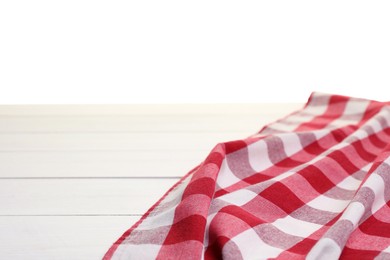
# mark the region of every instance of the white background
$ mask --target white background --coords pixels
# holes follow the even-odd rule
[[[384,100],[390,100],[390,1],[228,1],[150,1],[146,0],[132,1],[71,1],[13,1],[0,1],[0,103],[143,103],[264,102],[304,102],[313,90]]]

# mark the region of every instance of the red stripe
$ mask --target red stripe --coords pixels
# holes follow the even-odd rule
[[[334,120],[339,118],[342,114],[343,113],[347,103],[350,99],[349,97],[335,95],[330,98],[329,103],[327,109],[323,114],[318,116],[314,118],[310,121],[302,124],[294,130],[295,132],[300,131],[306,131],[311,130],[322,129],[329,124]]]
[[[367,139],[362,141],[363,140],[359,140],[351,144],[361,158],[367,162],[369,162],[373,160],[377,157],[376,154],[371,153],[367,150],[365,149],[364,144],[365,143],[367,143],[368,139],[372,144],[372,139],[370,138]],[[384,142],[383,144],[385,144]]]
[[[183,194],[182,199],[183,200],[189,196],[193,195],[194,194],[203,194],[207,196],[211,199],[214,193],[215,187],[215,180],[211,178],[207,177],[204,177],[190,182],[186,188]]]
[[[205,260],[222,259],[223,259],[222,252],[222,250],[225,244],[230,241],[230,239],[224,236],[218,236],[212,244],[208,246],[205,252],[204,257]]]
[[[215,198],[221,196],[233,191],[241,189],[253,184],[257,184],[270,179],[283,173],[290,169],[289,167],[282,167],[290,164],[297,166],[295,163],[291,163],[291,161],[298,162],[298,159],[300,159],[302,164],[308,162],[320,154],[336,144],[341,140],[342,140],[355,130],[350,127],[343,127],[345,128],[337,129],[332,131],[327,135],[323,137],[319,140],[315,141],[307,146],[302,150],[288,158],[286,158],[274,165],[269,168],[245,178],[241,181],[229,187],[222,190],[218,190],[215,194]]]
[[[359,224],[359,229],[366,234],[370,235],[375,236],[390,238],[390,223],[384,222],[377,219],[372,215],[365,221],[360,225]],[[389,215],[389,219],[390,221],[390,217]]]
[[[340,257],[340,260],[348,260],[367,259],[373,259],[381,253],[380,251],[369,250],[353,249],[348,247],[344,247]]]
[[[219,168],[224,158],[224,155],[219,152],[211,152],[208,156],[204,162],[204,164],[215,163]]]
[[[247,147],[247,143],[246,142],[241,140],[236,140],[238,141],[233,141],[224,143],[226,154],[229,154],[239,150]]]
[[[163,244],[166,245],[174,244],[189,240],[194,240],[198,241],[203,242],[204,235],[204,231],[206,220],[204,216],[196,215],[192,215],[177,222],[172,225],[168,234]]]
[[[342,150],[338,150],[334,151],[328,155],[327,156],[327,157],[332,159],[338,163],[348,174],[352,174],[358,171],[359,170],[348,158],[343,152]]]
[[[384,104],[380,102],[374,101],[370,101],[369,105],[368,105],[364,114],[359,124],[359,125],[363,125],[365,123],[374,116],[383,108]]]
[[[305,178],[315,190],[321,194],[322,194],[329,190],[335,186],[335,184],[329,180],[322,171],[313,165],[309,165],[309,166],[302,170],[297,173],[299,174]]]
[[[298,198],[291,190],[281,183],[280,182],[276,182],[259,194],[261,196],[276,205],[288,214],[289,214],[304,205],[306,204]]]
[[[388,144],[388,142],[385,142],[381,140],[378,138],[378,134],[374,134],[376,135],[371,135],[369,136],[370,142],[374,145],[379,148],[383,148],[384,146]],[[386,128],[388,129],[384,129],[383,131],[388,137],[390,133],[390,128]]]
[[[300,242],[295,245],[286,251],[292,252],[296,254],[302,255],[302,257],[307,255],[308,253],[315,244],[318,241],[310,238],[305,238]]]
[[[200,166],[198,165],[190,171],[184,176],[167,191],[139,220],[129,229],[122,234],[117,240],[109,249],[106,253],[103,258],[103,260],[107,260],[111,259],[117,249],[119,245],[121,245],[126,238],[130,236],[132,231],[138,227],[153,211],[168,195],[172,190],[173,190],[180,184],[191,174],[195,171],[199,169]]]
[[[265,223],[266,221],[263,220],[256,216],[245,210],[240,207],[234,205],[230,205],[230,206],[223,207],[220,211],[231,215],[239,219],[247,224],[251,227],[254,227],[261,224]]]
[[[202,164],[202,169],[198,169],[185,189],[179,206],[175,206],[175,216],[164,242],[160,247],[159,257],[176,257],[183,256],[200,258],[204,244],[204,239],[207,215],[219,209],[216,216],[211,220],[209,234],[209,244],[204,257],[208,259],[217,259],[223,257],[222,252],[225,245],[237,235],[246,230],[264,223],[272,223],[275,219],[283,217],[301,207],[308,201],[321,194],[325,193],[350,174],[354,174],[369,163],[374,163],[369,174],[389,157],[390,149],[390,128],[371,134],[372,129],[366,122],[376,116],[385,103],[371,101],[362,115],[361,120],[357,119],[353,124],[330,131],[327,135],[305,147],[290,157],[285,158],[284,151],[272,161],[275,165],[241,180],[237,180],[235,184],[219,190],[214,194],[218,172],[225,155],[243,149],[247,149],[248,144],[258,141],[261,138],[253,138],[238,140],[217,145]],[[288,171],[297,166],[302,166],[297,173],[295,169],[292,175],[278,182],[270,182],[262,192],[242,206],[232,205],[220,208],[219,203],[215,208],[209,209],[211,199],[252,185],[256,185]],[[297,127],[296,131],[303,131],[321,129],[343,116],[346,107],[351,98],[341,96],[331,96],[324,113]],[[386,222],[386,218],[381,215],[380,219],[372,216],[362,223],[357,231],[362,236],[367,235],[364,248],[376,248],[367,243],[376,244],[380,239],[384,240],[389,239],[390,223]],[[282,253],[279,257],[283,259],[292,258],[303,258],[339,217],[340,214],[311,235]],[[371,259],[379,254],[381,250],[361,250],[356,242],[359,237],[350,237],[356,241],[354,245],[357,249],[346,247],[341,255],[341,259],[359,259],[366,258]],[[161,201],[166,195],[151,208],[132,229],[128,230],[107,253],[104,259],[110,259],[119,244],[124,243],[124,239],[131,236],[131,232]],[[345,139],[358,129],[366,123],[369,136],[360,140],[351,138],[352,143],[347,143]],[[327,96],[316,96],[312,95],[306,107],[318,105],[327,100]],[[342,141],[346,146],[333,151],[313,163],[309,162],[330,149],[336,149]],[[303,143],[309,142],[314,138],[310,137],[299,140]],[[213,164],[209,171],[201,170],[209,164]],[[385,121],[380,118],[375,118],[383,125]],[[203,194],[207,196],[196,197],[195,194]],[[304,109],[292,114],[301,112],[305,113]],[[260,187],[253,186],[253,191]],[[353,98],[354,102],[360,101]],[[235,169],[231,169],[235,175]],[[203,202],[198,198],[204,198]],[[248,241],[249,247],[252,241]]]

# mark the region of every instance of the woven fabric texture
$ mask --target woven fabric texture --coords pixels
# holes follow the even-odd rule
[[[304,108],[264,127],[261,131],[245,139],[217,144],[204,161],[180,180],[130,229],[123,234],[106,253],[104,259],[336,259],[390,259],[390,103],[313,92]]]

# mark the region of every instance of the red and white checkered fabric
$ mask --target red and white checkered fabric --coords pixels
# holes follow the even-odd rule
[[[313,93],[303,109],[265,127],[258,133],[246,139],[218,144],[210,153],[203,163],[186,175],[129,230],[109,249],[104,259],[283,259],[390,259],[390,103],[317,93]]]

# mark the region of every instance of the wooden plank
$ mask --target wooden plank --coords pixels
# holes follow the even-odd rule
[[[164,114],[181,115],[212,115],[227,114],[232,115],[253,114],[257,115],[261,111],[266,111],[270,114],[275,113],[285,113],[290,110],[292,111],[301,108],[303,104],[297,103],[271,103],[267,104],[261,103],[263,104],[142,104],[120,105],[95,105],[93,104],[79,105],[74,104],[70,105],[0,105],[0,116],[15,116],[38,115],[53,115],[57,116],[66,115],[96,115],[100,116],[107,115],[160,115]]]
[[[179,177],[184,175],[190,170],[203,161],[207,156],[210,151],[182,151],[178,150],[124,151],[103,151],[32,151],[0,152],[0,178],[47,177],[104,177],[108,178],[125,177]]]
[[[73,151],[120,150],[134,151],[147,150],[173,150],[192,151],[196,150],[201,151],[210,151],[217,143],[242,138],[242,135],[235,133],[142,133],[83,133],[67,134],[61,133],[57,134],[49,133],[37,133],[35,134],[0,134],[0,152],[7,151]]]
[[[176,179],[66,179],[16,179],[0,179],[0,198],[1,204],[0,211],[0,215],[96,215],[143,214],[178,180]]]
[[[250,134],[259,130],[262,126],[271,122],[284,115],[276,113],[270,114],[266,110],[258,112],[258,115],[249,115],[245,114],[239,115],[190,115],[143,115],[121,116],[115,115],[107,116],[95,116],[91,115],[81,116],[74,115],[66,116],[60,116],[52,115],[44,116],[40,115],[36,116],[0,116],[0,133],[80,133],[117,133],[130,132],[159,133],[163,132],[170,133],[184,132],[191,133],[195,133],[199,132],[204,133],[237,132],[245,134]]]
[[[29,115],[24,115],[19,106],[0,106],[4,116],[0,116],[0,178],[44,177],[143,177],[182,176],[205,158],[210,150],[219,142],[243,138],[259,130],[265,124],[277,119],[274,114],[285,112],[279,108],[271,111],[264,109],[272,105],[256,105],[261,116],[253,114],[249,115],[197,115],[187,116],[180,114],[164,115],[163,112],[178,110],[176,105],[164,106],[161,113],[155,105],[155,114],[149,114],[153,110],[148,106],[113,106],[102,106],[108,111],[120,113],[126,111],[134,112],[134,107],[141,107],[147,110],[146,116],[133,115],[96,115],[90,106],[71,106],[24,106],[29,109]],[[249,129],[250,124],[254,130],[250,132],[230,132],[231,129],[239,130],[236,126]],[[58,116],[50,114],[56,111],[65,113],[69,107],[70,115],[62,115]],[[225,106],[228,112],[232,107],[225,105],[216,105],[218,111]],[[195,113],[195,106],[183,106]],[[91,106],[101,112],[101,106]],[[231,105],[240,111],[239,105]],[[220,129],[223,133],[214,132]],[[7,110],[10,115],[4,115]],[[183,113],[184,109],[178,109]],[[140,109],[137,113],[143,113]]]
[[[101,259],[110,246],[129,228],[139,219],[139,217],[129,216],[84,216],[80,217],[68,216],[32,217],[21,216],[17,217],[0,217],[0,252],[2,259],[24,260],[29,259],[52,260],[52,259],[65,260],[71,259],[76,260],[92,260]]]
[[[182,176],[206,157],[211,148],[217,143],[242,138],[257,131],[265,124],[275,120],[302,106],[298,104],[207,105],[52,105],[0,106],[0,220],[0,253],[6,259],[100,259],[113,242],[139,218],[142,214],[164,194],[178,179],[164,179],[160,177]],[[132,177],[153,177],[150,179],[136,179]]]

